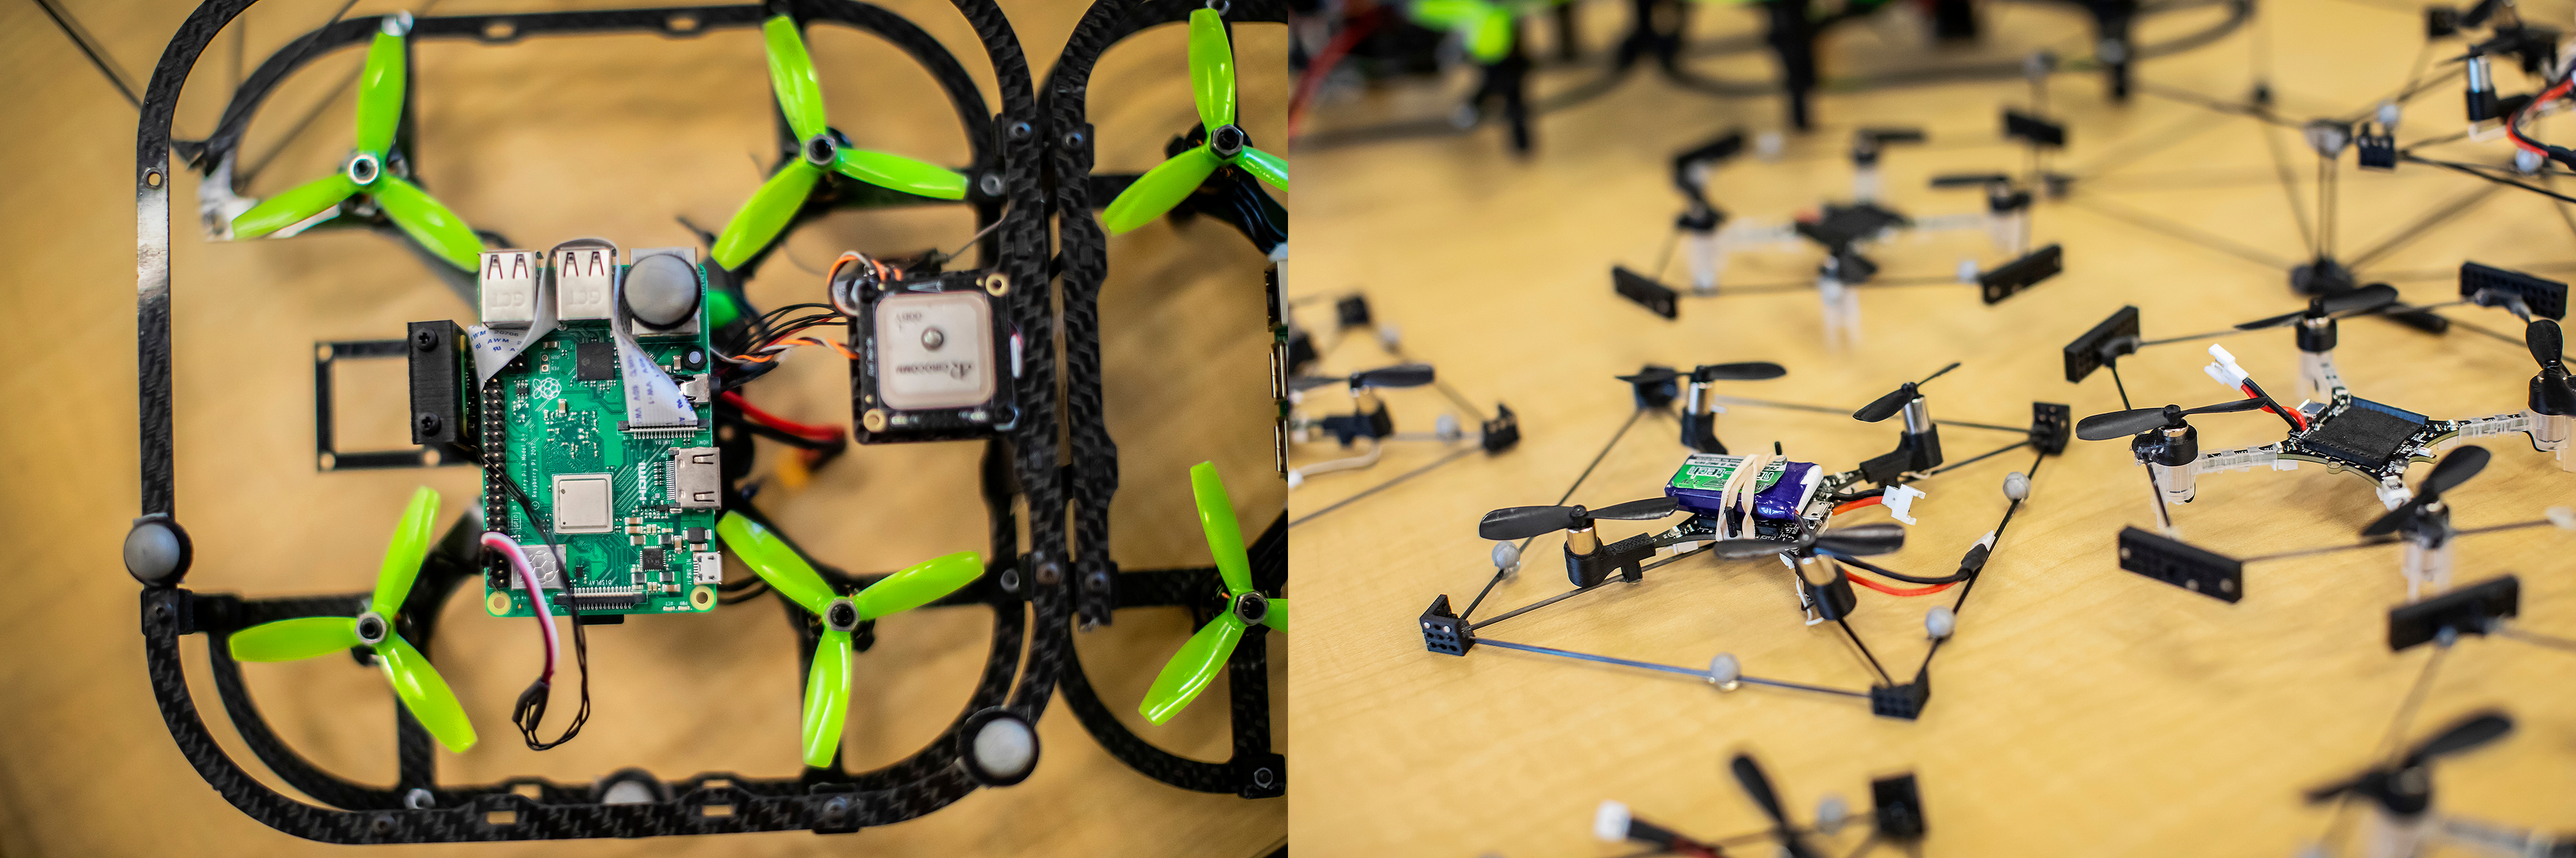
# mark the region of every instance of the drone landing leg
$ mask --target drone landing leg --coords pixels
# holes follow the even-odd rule
[[[2410,540],[2403,555],[2401,570],[2408,582],[2408,601],[2420,601],[2425,586],[2429,584],[2432,594],[2437,595],[2449,592],[2454,553],[2451,542],[2446,540],[2436,547],[2419,540]]]
[[[2166,493],[2158,476],[2157,470],[2160,466],[2148,462],[2147,466],[2152,498],[2159,523],[2160,532],[2167,537],[2179,540],[2182,536],[2174,524],[2166,502]]]

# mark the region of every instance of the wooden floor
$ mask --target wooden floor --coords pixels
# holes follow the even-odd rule
[[[1702,839],[1758,832],[1768,824],[1724,769],[1734,752],[1754,753],[1802,819],[1829,793],[1866,814],[1871,777],[1916,772],[1930,822],[1924,855],[2288,855],[2321,836],[2330,816],[2300,796],[2372,760],[2430,650],[2387,651],[2384,612],[2406,598],[2394,547],[2250,566],[2244,601],[2230,606],[2116,568],[2113,539],[2122,525],[2154,525],[2143,482],[2122,444],[2082,442],[2046,461],[1935,663],[1930,711],[1918,722],[1877,719],[1850,699],[1749,687],[1729,693],[1686,678],[1483,647],[1463,658],[1425,652],[1415,618],[1440,593],[1463,607],[1494,572],[1474,525],[1487,509],[1554,502],[1633,413],[1627,386],[1611,378],[1646,363],[1782,362],[1788,377],[1728,388],[1742,396],[1849,409],[1954,360],[1965,365],[1927,388],[1934,417],[2019,427],[2036,401],[2069,403],[2078,417],[2121,408],[2110,377],[2064,382],[2060,347],[2125,303],[2142,308],[2147,337],[2188,335],[2298,308],[2284,273],[2307,254],[2297,209],[2314,199],[2314,162],[2293,133],[2153,94],[2110,104],[2098,74],[2063,73],[2048,83],[2048,109],[2071,123],[2072,144],[2053,165],[2076,176],[2071,196],[2039,205],[2037,239],[2066,246],[2064,275],[1991,308],[1962,285],[1863,290],[1863,344],[1824,349],[1816,299],[1802,290],[1683,301],[1679,321],[1666,322],[1610,294],[1612,263],[1655,272],[1680,201],[1667,182],[1668,158],[1729,128],[1778,129],[1775,99],[1714,100],[1639,72],[1605,96],[1542,117],[1535,157],[1513,159],[1497,130],[1301,151],[1299,297],[1364,291],[1413,355],[1482,407],[1508,402],[1527,434],[1517,450],[1465,457],[1339,508],[1327,508],[1448,453],[1432,441],[1398,445],[1373,470],[1319,476],[1291,494],[1293,557],[1306,610],[1293,641],[1292,729],[1300,736],[1292,836],[1305,852],[1335,855],[1609,856],[1634,848],[1592,841],[1592,811],[1605,798]],[[1732,652],[1752,675],[1858,689],[1874,675],[1834,626],[1802,626],[1777,566],[1696,558],[1486,631],[1498,639],[1695,667]],[[1931,141],[1885,155],[1889,204],[1918,217],[1979,211],[1976,193],[1927,189],[1935,173],[2022,169],[2023,151],[1999,139],[1997,108],[2029,101],[2024,83],[2011,80],[1836,91],[1818,98],[1816,132],[1790,138],[1780,161],[1740,160],[1718,172],[1710,195],[1742,223],[1774,222],[1852,193],[1846,149],[1855,126],[1921,126]],[[2520,724],[2509,740],[2438,766],[2438,808],[2495,822],[2563,830],[2576,818],[2576,655],[2480,637],[2451,650],[2406,733],[2411,742],[2480,707],[2505,708]],[[2419,304],[2451,300],[2462,259],[2564,276],[2576,267],[2566,215],[2544,199],[2424,166],[2361,174],[2344,162],[2340,254]],[[2422,16],[2407,3],[2287,0],[2213,45],[2141,64],[2140,85],[2242,101],[2260,64],[2287,117],[2354,113],[2399,88],[2421,43]],[[2437,338],[2384,322],[2343,323],[2340,371],[2358,394],[2444,418],[2521,410],[2533,367],[2522,346],[2459,329]],[[2381,510],[2363,481],[2314,467],[2205,477],[2177,518],[2190,541],[2238,556],[2347,542]],[[1851,23],[1824,42],[1828,80],[2053,51],[2089,55],[2088,23],[2072,6],[1990,3],[1982,49],[1941,54],[1896,20]],[[1999,518],[2005,473],[2034,467],[2020,450],[1928,480],[1899,567],[1937,575]],[[2571,534],[2546,528],[2461,541],[2460,579],[2521,574],[2524,628],[2576,633]],[[2497,438],[2488,470],[2453,495],[2460,527],[2529,520],[2576,497],[2576,479],[2514,438]],[[1738,406],[1719,427],[1737,449],[1783,443],[1791,458],[1841,469],[1891,448],[1894,430],[1832,415]],[[1571,498],[1595,506],[1656,495],[1684,452],[1669,418],[1646,416]],[[1469,80],[1349,94],[1309,118],[1317,136],[1449,112]],[[2138,405],[2218,402],[2199,344],[2149,348],[2122,365]],[[1926,603],[1864,592],[1852,624],[1893,671],[1923,659]],[[1899,238],[1872,253],[1888,278],[1947,276],[1963,258],[2003,261],[1978,233]],[[1539,538],[1527,572],[1495,589],[1480,618],[1565,591],[1556,537]],[[2285,331],[2222,340],[2273,391],[2295,386],[2297,355]],[[1732,286],[1811,282],[1818,251],[1794,245],[1736,258]],[[2409,143],[2460,131],[2459,83],[2451,80],[2413,103],[2398,138]],[[2198,418],[2205,450],[2280,439],[2280,425],[2263,414]],[[1424,389],[1387,395],[1401,431],[1428,431],[1449,400]],[[1756,13],[1700,4],[1695,35],[1708,42],[1758,33]],[[2207,6],[2144,19],[2142,42],[2208,29],[2225,12]],[[1763,53],[1693,59],[1700,71],[1746,80],[1774,74]],[[1624,3],[1584,7],[1595,57],[1624,27]],[[1956,426],[1942,432],[1952,462],[2016,439]],[[1331,350],[1324,365],[1341,373],[1394,360],[1363,340]],[[1598,72],[1555,67],[1537,75],[1541,95],[1581,86]],[[2428,148],[2433,157],[2500,163],[2502,143]],[[2519,322],[2495,310],[2454,309],[2452,317],[2519,337]],[[2564,24],[2565,3],[2526,4],[2530,21]],[[1328,441],[1301,446],[1295,464],[1346,456]],[[2402,240],[2419,218],[2461,199],[2467,207]],[[1313,303],[1300,316],[1332,341],[1329,309]],[[2278,146],[2299,189],[2285,196],[2270,147]],[[1836,855],[1860,846],[1859,826],[1825,840]],[[1605,539],[1641,531],[1605,521]]]
[[[18,238],[0,309],[26,336],[0,386],[11,419],[0,421],[0,565],[19,595],[0,604],[0,856],[283,855],[325,851],[251,821],[212,793],[179,756],[153,702],[136,637],[135,584],[119,567],[118,545],[137,506],[131,163],[135,113],[32,2],[0,4],[0,91],[15,118],[0,145],[0,227]],[[192,588],[266,595],[363,590],[411,485],[437,487],[451,517],[473,502],[471,470],[315,473],[309,359],[315,341],[398,337],[405,321],[472,315],[393,240],[351,232],[237,246],[201,240],[188,173],[173,193],[179,512],[196,540]],[[632,36],[531,39],[509,48],[421,44],[415,70],[424,184],[470,221],[532,247],[595,234],[635,247],[691,243],[674,215],[715,228],[761,180],[773,111],[757,35],[733,30],[684,41]],[[1111,243],[1112,276],[1102,301],[1110,426],[1125,453],[1112,556],[1133,570],[1207,563],[1184,472],[1199,460],[1218,462],[1249,529],[1276,516],[1286,490],[1272,475],[1260,256],[1229,229],[1152,225]],[[580,782],[634,764],[670,778],[719,769],[773,777],[795,772],[800,676],[789,631],[768,603],[592,631],[594,714],[578,741],[542,755],[521,748],[504,714],[538,666],[524,629],[490,621],[466,598],[450,606],[436,656],[483,736],[468,754],[439,756],[442,780],[470,784],[523,774]],[[1284,838],[1286,803],[1184,792],[1146,779],[1105,754],[1060,704],[1042,720],[1043,765],[1021,786],[978,793],[920,820],[832,839],[803,834],[392,850],[398,854],[578,854],[1259,855]],[[856,448],[800,492],[771,488],[763,505],[829,562],[879,571],[985,543],[975,483],[977,444]],[[853,770],[908,756],[955,718],[981,668],[991,621],[978,611],[934,611],[888,620],[857,665],[844,753]],[[881,41],[819,26],[811,38],[836,123],[862,146],[962,164],[965,137],[930,77]],[[328,768],[365,783],[392,781],[391,700],[376,672],[323,659],[249,668],[253,694],[288,742]],[[1102,171],[1143,170],[1190,121],[1181,28],[1141,34],[1101,63],[1091,91]],[[358,67],[359,51],[325,56],[278,93],[249,136],[252,157],[281,152],[249,188],[268,195],[322,174],[347,151],[350,100],[333,89]],[[889,255],[963,243],[972,218],[956,209],[837,214],[795,235],[749,289],[762,307],[811,298],[822,267],[843,248]],[[178,136],[204,136],[236,81],[237,46],[255,63],[339,8],[326,0],[272,0],[253,9],[207,52],[178,111]],[[1088,671],[1112,707],[1127,710],[1190,629],[1181,611],[1138,611],[1079,641]],[[139,84],[192,5],[168,0],[94,0],[69,4]],[[803,420],[848,422],[846,367],[820,352],[800,355],[748,394],[765,408]],[[1239,30],[1245,125],[1261,141],[1284,135],[1285,28],[1250,25]],[[343,412],[349,447],[402,441],[399,365],[381,375],[353,374]],[[1161,747],[1204,760],[1226,756],[1225,706],[1202,703],[1163,727],[1126,722]],[[1085,4],[1006,2],[1041,77]],[[884,3],[925,25],[994,91],[971,27],[943,1]],[[435,13],[614,7],[620,2],[446,0]],[[200,640],[185,648],[201,707],[212,699]],[[328,99],[315,124],[289,139],[296,118]],[[375,16],[404,6],[365,0],[347,14]],[[1290,673],[1274,661],[1274,700]]]

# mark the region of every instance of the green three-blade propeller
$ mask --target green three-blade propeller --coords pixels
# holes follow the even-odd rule
[[[1249,139],[1236,124],[1236,88],[1233,53],[1221,16],[1216,10],[1203,8],[1190,13],[1188,59],[1195,102],[1206,134],[1205,141],[1149,170],[1108,204],[1101,219],[1111,233],[1125,233],[1163,216],[1222,166],[1235,165],[1283,188],[1289,185],[1287,164],[1283,159],[1249,146]]]
[[[473,231],[454,213],[411,182],[386,170],[386,160],[400,123],[406,86],[405,38],[412,24],[408,13],[388,14],[369,48],[358,84],[355,149],[337,173],[275,195],[238,215],[231,224],[235,239],[254,239],[310,219],[359,193],[371,196],[398,227],[430,252],[463,270],[474,270],[483,244]]]
[[[1257,625],[1286,631],[1288,607],[1287,600],[1267,598],[1256,589],[1251,578],[1248,555],[1225,487],[1212,463],[1203,462],[1190,469],[1192,489],[1206,538],[1228,597],[1228,607],[1186,642],[1153,682],[1139,710],[1151,723],[1162,724],[1195,699],[1224,667],[1237,644],[1250,628]]]
[[[769,244],[806,201],[815,184],[831,170],[869,184],[926,197],[953,200],[965,197],[967,179],[957,172],[901,156],[852,148],[846,136],[829,126],[818,75],[794,19],[779,14],[763,24],[770,75],[781,112],[800,142],[800,156],[786,163],[746,200],[719,234],[710,254],[718,263],[731,270]]]
[[[385,554],[367,611],[356,617],[307,617],[274,621],[232,633],[228,649],[235,660],[261,662],[296,660],[340,652],[363,646],[372,650],[406,710],[443,746],[459,754],[476,744],[476,734],[456,697],[426,657],[394,631],[393,623],[426,558],[439,505],[439,494],[424,486],[414,492]]]
[[[852,630],[860,623],[925,605],[971,584],[985,573],[983,564],[973,551],[946,555],[897,571],[852,595],[843,597],[790,545],[768,528],[737,513],[727,513],[720,519],[717,532],[727,546],[773,588],[814,615],[826,628],[817,644],[810,667],[802,714],[802,756],[806,765],[818,768],[830,765],[838,749],[846,711]]]

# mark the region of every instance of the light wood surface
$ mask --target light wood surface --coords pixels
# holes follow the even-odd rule
[[[1724,769],[1733,752],[1754,752],[1802,819],[1830,792],[1866,814],[1870,777],[1917,772],[1929,818],[1928,855],[2291,855],[2329,825],[2300,795],[2369,761],[2429,653],[2386,651],[2385,611],[2405,599],[2394,547],[2249,567],[2241,604],[2204,598],[2115,568],[2114,535],[2125,524],[2153,525],[2145,485],[2123,444],[2082,442],[2045,464],[1936,662],[1929,712],[1918,722],[1875,719],[1855,700],[1749,687],[1730,693],[1681,677],[1484,648],[1460,658],[1425,652],[1414,618],[1440,593],[1462,607],[1493,573],[1474,523],[1487,509],[1554,502],[1632,410],[1626,386],[1610,378],[1645,364],[1778,360],[1790,376],[1730,387],[1729,393],[1850,409],[1954,359],[1966,365],[1928,387],[1934,417],[2022,426],[2034,400],[2072,404],[2078,417],[2121,407],[2108,377],[2065,383],[2059,348],[2123,303],[2142,307],[2148,337],[2198,333],[2297,308],[2282,269],[2136,227],[2103,211],[2143,211],[2294,263],[2306,254],[2264,137],[2285,148],[2308,205],[2315,164],[2293,134],[2147,94],[2113,105],[2095,73],[2052,79],[2049,107],[2071,122],[2074,195],[2039,206],[2037,241],[2066,245],[2065,275],[1992,308],[1962,285],[1871,289],[1861,295],[1867,337],[1857,349],[1823,350],[1812,292],[1688,299],[1668,323],[1610,294],[1611,263],[1652,271],[1680,202],[1666,178],[1670,155],[1729,128],[1777,129],[1776,100],[1713,101],[1638,73],[1611,95],[1543,118],[1535,158],[1509,157],[1499,133],[1302,152],[1300,296],[1363,289],[1417,355],[1466,393],[1522,413],[1526,441],[1500,456],[1472,455],[1291,530],[1302,601],[1290,722],[1301,738],[1291,835],[1309,853],[1606,857],[1634,849],[1592,841],[1591,813],[1604,798],[1703,839],[1755,832],[1767,824]],[[1777,565],[1697,558],[1486,630],[1494,638],[1691,666],[1731,651],[1753,675],[1859,689],[1870,672],[1833,626],[1802,626]],[[1919,125],[1932,141],[1884,157],[1891,205],[1918,217],[1979,210],[1977,193],[1927,190],[1932,174],[2022,168],[2022,151],[1999,140],[1997,108],[2027,100],[2019,80],[1824,94],[1817,129],[1772,164],[1744,158],[1718,172],[1711,196],[1744,223],[1849,198],[1848,135],[1858,125]],[[2520,727],[2511,739],[2437,768],[2439,807],[2492,821],[2564,830],[2576,815],[2576,719],[2565,714],[2576,656],[2509,641],[2471,638],[2447,655],[2407,738],[2485,706],[2510,710]],[[2140,80],[2240,100],[2265,49],[2280,110],[2293,117],[2352,112],[2399,88],[2421,43],[2421,17],[2407,4],[2297,0],[2206,49],[2142,64]],[[2520,410],[2533,367],[2521,347],[2459,330],[2439,339],[2379,321],[2342,324],[2341,372],[2358,394],[2444,418]],[[2190,541],[2236,555],[2348,542],[2380,509],[2365,482],[2311,465],[2293,472],[2208,475],[2177,517]],[[2364,266],[2420,304],[2450,299],[2460,260],[2568,271],[2569,226],[2544,198],[2507,189]],[[2067,5],[1986,4],[1987,44],[1966,54],[1932,52],[1901,26],[1864,21],[1835,31],[1822,51],[1828,77],[2051,49],[2087,54],[2089,23]],[[1931,479],[1897,568],[1941,575],[2006,506],[1998,484],[2032,459],[2019,451]],[[2460,542],[2460,580],[2521,573],[2526,628],[2576,631],[2569,533],[2544,528]],[[2345,161],[2342,253],[2351,258],[2482,183],[2426,167],[2358,173]],[[1831,415],[1736,407],[1719,428],[1737,450],[1783,442],[1791,458],[1839,469],[1892,448],[1895,430]],[[2491,467],[2454,495],[2461,527],[2535,519],[2576,483],[2516,438],[2493,439]],[[1683,454],[1670,420],[1649,415],[1571,500],[1598,506],[1657,494]],[[2198,344],[2147,349],[2122,365],[2138,405],[2219,401]],[[1862,592],[1853,625],[1895,671],[1922,659],[1924,600]],[[1444,112],[1469,82],[1391,87],[1318,109],[1315,130]],[[1980,234],[1897,238],[1874,253],[1886,277],[1945,276],[1963,257],[2002,262]],[[1440,454],[1427,444],[1391,452],[1374,471],[1321,477],[1292,493],[1292,512],[1313,512]],[[1519,579],[1498,586],[1479,618],[1567,590],[1556,536],[1539,538]],[[2287,332],[2222,340],[2273,391],[2295,386],[2297,358]],[[1807,282],[1821,254],[1806,246],[1736,257],[1729,283]],[[2411,105],[2401,142],[2459,131],[2459,85],[2449,82]],[[2263,414],[2199,418],[2205,450],[2280,439],[2279,422]],[[1426,390],[1390,393],[1400,427],[1423,431],[1449,404]],[[1755,13],[1700,6],[1701,37],[1759,32]],[[2204,28],[2222,12],[2211,7],[2143,21],[2145,41]],[[2013,440],[2012,435],[1951,427],[1941,433],[1952,461]],[[1624,28],[1624,3],[1585,6],[1589,38],[1606,42]],[[1699,61],[1741,79],[1773,74],[1765,56]],[[1386,361],[1355,342],[1326,361],[1341,372]],[[2501,144],[2432,149],[2438,157],[2500,162]],[[2462,310],[2455,317],[2518,334],[2519,323],[2494,310]],[[1590,72],[1542,71],[1541,94],[1582,82]],[[2529,4],[2531,21],[2563,22],[2564,4]],[[1328,441],[1301,448],[1298,463],[1340,456]],[[1605,540],[1641,529],[1604,522]],[[1840,855],[1862,834],[1826,839]]]
[[[2,569],[21,593],[1,607],[0,855],[306,855],[325,849],[256,824],[211,793],[178,755],[154,705],[136,638],[135,591],[116,554],[136,502],[133,222],[127,179],[136,115],[32,2],[0,5],[0,89],[16,118],[0,146],[0,225],[19,240],[0,306],[24,337],[0,390],[12,404],[0,442]],[[366,588],[401,501],[415,483],[439,488],[449,517],[475,502],[471,469],[317,474],[313,469],[309,359],[314,341],[400,336],[404,321],[472,315],[390,238],[351,232],[245,245],[208,244],[196,227],[192,172],[173,191],[179,513],[196,540],[192,588],[269,596]],[[587,234],[638,247],[691,243],[675,214],[714,229],[762,179],[773,113],[757,34],[739,29],[683,41],[644,36],[541,38],[499,48],[440,41],[419,46],[415,71],[424,184],[471,222],[535,247]],[[1229,229],[1154,225],[1114,240],[1102,309],[1110,427],[1124,453],[1111,550],[1127,569],[1207,563],[1184,472],[1193,462],[1216,460],[1251,531],[1280,510],[1285,487],[1271,475],[1261,257]],[[777,607],[766,602],[591,631],[594,714],[578,741],[542,755],[520,746],[506,709],[538,667],[527,628],[490,620],[466,597],[449,606],[435,656],[482,733],[477,748],[438,758],[443,781],[473,784],[521,774],[582,782],[631,764],[670,778],[718,769],[769,777],[793,773],[801,675]],[[388,854],[585,854],[1258,855],[1284,837],[1285,803],[1185,792],[1148,780],[1104,753],[1058,701],[1039,725],[1045,755],[1032,779],[907,823],[831,839],[802,834],[387,849]],[[974,482],[980,444],[856,447],[801,492],[769,490],[762,504],[828,562],[874,572],[986,543]],[[856,663],[845,759],[860,771],[909,755],[953,719],[982,667],[991,621],[979,610],[944,610],[891,619]],[[248,668],[255,699],[286,740],[325,767],[365,783],[392,781],[392,702],[378,674],[332,658]],[[966,141],[931,78],[882,41],[825,25],[810,36],[836,124],[863,146],[962,164]],[[1103,59],[1090,92],[1102,171],[1142,171],[1190,121],[1181,27],[1142,33]],[[1196,759],[1226,756],[1225,705],[1201,703],[1159,728],[1131,712],[1164,659],[1190,631],[1184,611],[1135,611],[1079,642],[1100,695],[1149,741]],[[959,245],[973,229],[968,212],[943,209],[836,214],[796,234],[749,288],[760,306],[814,299],[820,268],[845,247],[886,255]],[[70,5],[139,84],[192,4],[165,0],[105,0]],[[755,403],[800,420],[849,423],[846,365],[812,349],[748,392]],[[1246,127],[1260,140],[1283,134],[1285,29],[1259,24],[1237,31]],[[250,188],[268,195],[327,171],[348,147],[349,97],[341,94]],[[253,157],[281,144],[296,119],[357,68],[360,51],[325,56],[279,92],[248,138]],[[379,375],[353,365],[349,447],[402,441],[398,363]],[[251,64],[330,16],[339,3],[271,0],[236,22]],[[179,110],[178,136],[205,135],[232,87],[233,35],[208,51]],[[1041,78],[1087,3],[1005,3]],[[991,75],[971,29],[947,2],[890,2],[956,52],[993,99]],[[447,0],[434,13],[616,7],[621,3]],[[228,736],[197,638],[188,642],[193,687],[217,734]],[[379,15],[402,7],[368,0],[348,14]],[[1273,662],[1274,700],[1286,692],[1286,665]]]

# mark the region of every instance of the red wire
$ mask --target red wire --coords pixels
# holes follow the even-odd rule
[[[1837,506],[1832,510],[1832,514],[1839,515],[1869,506],[1881,504],[1883,499],[1880,495],[1847,502]]]
[[[1848,580],[1864,587],[1894,596],[1904,597],[1928,595],[1938,593],[1955,586],[1958,582],[1954,582],[1912,589],[1899,588],[1880,583],[1847,571]]]
[[[2523,113],[2556,98],[2567,94],[2570,88],[2571,82],[2576,82],[2576,78],[2572,78],[2550,88],[2508,117],[2504,123],[2508,138],[2519,148],[2537,155],[2547,156],[2546,152],[2520,135],[2518,129],[2518,124]]]
[[[746,417],[770,428],[818,441],[834,441],[843,438],[843,431],[839,427],[799,423],[767,412],[751,404],[737,392],[727,391],[719,395],[720,399],[739,408]]]
[[[1385,13],[1382,8],[1372,14],[1356,15],[1312,61],[1300,79],[1291,102],[1288,125],[1288,136],[1292,139],[1297,135],[1315,92],[1329,73],[1362,37],[1372,31]]]
[[[2307,431],[2309,427],[2304,414],[2293,408],[2286,411],[2267,405],[2259,410],[2286,416],[2294,422],[2302,432]],[[2255,394],[2250,386],[2240,384],[2238,390],[2248,398],[2254,398]]]

